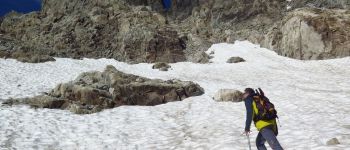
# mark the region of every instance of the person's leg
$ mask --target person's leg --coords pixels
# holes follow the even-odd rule
[[[264,144],[266,140],[264,138],[260,132],[259,133],[256,139],[256,145],[258,150],[267,150]]]
[[[276,137],[274,132],[273,131],[271,127],[266,127],[264,128],[260,131],[260,132],[263,137],[268,143],[273,150],[283,150],[283,149],[280,144]]]

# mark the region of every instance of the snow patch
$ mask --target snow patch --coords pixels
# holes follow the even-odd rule
[[[76,115],[67,111],[44,109],[32,109],[26,106],[0,107],[0,148],[11,149],[135,149],[247,149],[246,137],[240,135],[244,128],[245,110],[243,103],[220,103],[210,99],[218,89],[237,89],[242,90],[247,87],[261,87],[275,104],[279,113],[281,125],[278,138],[285,149],[347,149],[350,145],[350,119],[349,115],[350,97],[350,58],[315,61],[303,61],[282,57],[271,51],[245,41],[238,41],[234,44],[221,43],[213,45],[207,52],[214,51],[212,64],[196,64],[185,62],[171,64],[172,70],[165,72],[152,69],[152,64],[139,64],[131,65],[109,59],[92,59],[76,60],[60,58],[56,58],[57,62],[50,62],[39,64],[28,64],[9,59],[0,59],[0,99],[15,98],[38,95],[55,87],[58,83],[70,81],[77,77],[80,73],[95,70],[102,71],[106,65],[112,65],[121,71],[150,78],[190,80],[200,84],[205,89],[206,95],[188,98],[181,102],[174,102],[152,107],[130,106],[124,106],[89,115]],[[236,64],[226,64],[227,59],[233,56],[240,56],[247,61]],[[336,137],[340,143],[339,145],[326,146],[325,141]],[[253,148],[257,131],[253,131],[252,140]]]

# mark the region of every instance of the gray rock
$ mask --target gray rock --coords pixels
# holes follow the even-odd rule
[[[240,91],[232,89],[222,89],[218,90],[215,94],[213,98],[215,101],[224,102],[229,102],[227,101],[234,102],[239,102],[243,101],[242,97],[243,95],[244,94]]]
[[[122,73],[112,66],[107,66],[103,72],[90,72],[82,73],[78,78],[71,82],[59,84],[51,91],[46,95],[42,95],[30,98],[20,99],[12,99],[8,100],[3,103],[8,105],[25,104],[38,108],[65,109],[79,114],[94,113],[105,109],[112,108],[124,105],[133,105],[152,106],[167,103],[167,102],[180,101],[188,97],[201,95],[205,92],[199,85],[192,82],[186,81],[172,80],[164,81],[157,79],[149,79],[129,74]]]
[[[156,63],[152,66],[152,69],[157,69],[166,68],[167,69],[172,67],[167,63],[163,62],[158,62]]]
[[[265,41],[262,46],[275,50],[280,55],[303,60],[318,59],[326,59],[350,56],[350,43],[348,39],[350,38],[350,18],[350,10],[315,9],[304,8],[302,9],[298,9],[289,13],[280,24],[276,25],[266,36]]]
[[[228,59],[227,62],[228,63],[236,63],[245,62],[245,60],[243,58],[239,57],[232,57]]]
[[[337,138],[333,138],[329,140],[325,143],[328,145],[335,145],[340,144],[340,143]]]

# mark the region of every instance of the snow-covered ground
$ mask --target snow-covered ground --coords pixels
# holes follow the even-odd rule
[[[189,98],[183,101],[169,103],[152,107],[130,106],[125,106],[89,115],[76,115],[64,110],[32,109],[26,106],[0,106],[0,149],[18,149],[22,150],[37,149],[89,149],[93,150],[102,149],[116,149],[120,150],[133,149],[149,150],[158,149],[210,149],[214,150],[223,149],[247,149],[247,139],[241,135],[244,126],[245,108],[243,103],[235,103],[215,102],[211,98],[218,89],[225,88],[230,88],[242,90],[247,87],[261,87],[275,104],[279,113],[281,125],[279,139],[284,148],[305,150],[306,149],[350,149],[350,57],[346,58],[321,61],[305,61],[295,60],[279,56],[274,52],[245,41],[232,44],[215,44],[207,52],[214,51],[213,63],[209,64],[177,63],[172,65],[172,70],[165,72],[151,69],[152,64],[142,64],[130,65],[110,59],[87,59],[81,60],[59,59],[55,62],[36,64],[21,63],[14,60],[8,60],[0,59],[0,99],[15,98],[37,95],[49,90],[59,83],[72,80],[82,72],[94,70],[103,70],[106,65],[114,65],[118,70],[150,78],[191,80],[198,83],[206,90],[206,94],[202,96]],[[241,56],[248,62],[227,65],[226,60],[232,56]],[[333,146],[327,146],[326,141],[332,138],[338,138],[341,144]],[[257,132],[253,126],[252,141],[253,149]]]

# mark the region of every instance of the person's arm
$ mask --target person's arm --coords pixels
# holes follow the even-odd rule
[[[245,131],[250,131],[250,128],[253,117],[253,107],[252,109],[253,98],[251,97],[249,97],[245,100],[246,112],[247,113],[246,116]]]

